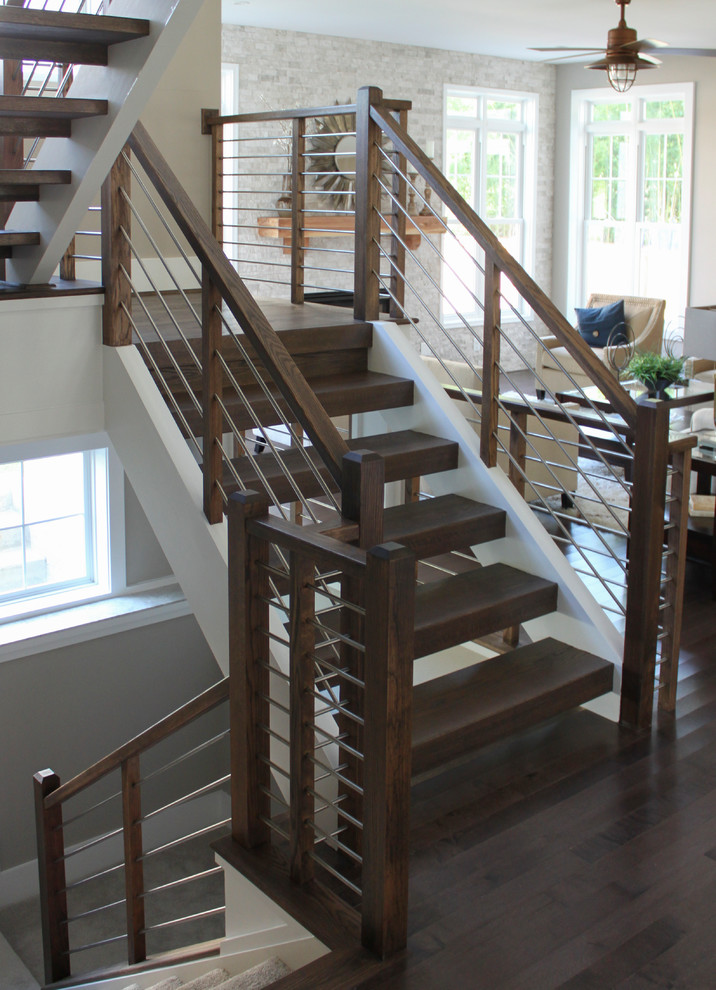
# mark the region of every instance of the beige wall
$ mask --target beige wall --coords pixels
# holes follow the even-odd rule
[[[141,119],[144,125],[204,218],[210,221],[211,181],[210,138],[201,135],[201,109],[220,106],[221,22],[221,0],[205,0],[200,12],[156,89]],[[151,228],[163,253],[173,258],[179,253],[162,229],[152,224]],[[144,257],[151,257],[153,252],[141,234],[135,231],[135,242]],[[133,195],[141,205],[143,196],[134,189]],[[146,206],[140,205],[142,216],[147,215]]]
[[[644,85],[683,82],[695,82],[694,159],[692,194],[692,225],[689,296],[691,306],[716,302],[716,292],[713,285],[713,271],[716,254],[714,247],[714,232],[716,228],[716,184],[713,177],[713,164],[716,153],[716,60],[708,58],[664,57],[662,66],[639,77]],[[555,161],[553,284],[555,301],[561,308],[565,307],[567,294],[570,139],[570,120],[572,91],[580,89],[590,89],[600,85],[600,76],[580,66],[560,67],[557,72],[557,107]]]

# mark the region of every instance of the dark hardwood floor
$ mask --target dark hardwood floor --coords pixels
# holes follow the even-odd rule
[[[413,791],[410,932],[407,954],[367,985],[394,988],[434,988],[508,990],[566,987],[576,990],[682,988],[710,990],[716,986],[716,686],[716,610],[705,565],[689,562],[677,717],[660,716],[651,735],[635,735],[582,710],[487,749],[469,762],[415,786]]]

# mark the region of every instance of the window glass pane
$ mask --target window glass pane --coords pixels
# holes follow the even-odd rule
[[[683,280],[683,268],[681,264],[682,246],[682,232],[680,226],[660,225],[642,226],[639,235],[638,260],[639,290],[646,296],[657,298],[679,299],[684,291]]]
[[[54,585],[88,580],[84,516],[74,516],[26,527],[26,561],[27,587],[36,587],[40,585]]]
[[[0,532],[0,595],[15,593],[24,590],[23,537],[23,531],[20,527],[12,529],[6,529]]]
[[[630,100],[617,102],[595,102],[591,104],[591,112],[590,117],[593,122],[616,121],[627,119],[630,117],[632,110],[632,105]]]
[[[470,116],[475,117],[477,114],[478,102],[477,98],[472,98],[465,96],[451,95],[447,97],[447,111],[448,115],[463,116]]]
[[[480,274],[474,260],[476,253],[476,245],[474,240],[466,234],[465,229],[461,226],[455,229],[456,237],[445,237],[444,242],[444,259],[442,276],[443,302],[444,312],[448,314],[463,313],[474,313],[478,308],[477,298],[481,298],[477,291],[476,282]]]
[[[669,119],[684,118],[685,112],[684,101],[679,99],[671,99],[667,100],[647,100],[644,104],[644,111],[645,119]]]
[[[603,285],[609,285],[611,293],[628,295],[632,294],[632,252],[629,232],[626,224],[593,223],[588,223],[585,247],[585,275],[584,302],[593,292],[603,292]]]
[[[474,201],[474,167],[475,133],[470,131],[447,130],[447,176],[463,197],[472,205]]]
[[[508,120],[520,120],[522,106],[521,102],[515,101],[508,101],[488,100],[486,114],[488,118]]]
[[[22,465],[17,462],[0,465],[0,530],[22,524]]]
[[[500,217],[516,217],[518,208],[517,189],[517,150],[518,134],[502,134],[489,131],[487,137],[486,192],[485,216],[489,218]]]
[[[591,191],[590,218],[594,220],[624,220],[626,216],[626,185],[628,137],[624,135],[599,135],[592,138],[591,166],[592,174]]]
[[[679,134],[650,134],[645,137],[644,150],[644,188],[643,219],[647,222],[677,224],[681,222],[682,179],[683,169],[683,136]]]
[[[28,524],[84,512],[84,454],[80,452],[67,455],[24,461],[24,493],[25,523]]]

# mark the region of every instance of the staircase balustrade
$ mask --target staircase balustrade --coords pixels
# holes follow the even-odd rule
[[[218,942],[197,938],[197,924],[214,917],[215,939],[222,935],[223,891],[216,888],[221,869],[213,865],[211,853],[202,843],[226,831],[231,819],[215,820],[215,808],[196,805],[206,795],[220,795],[229,788],[228,701],[230,687],[226,678],[66,783],[49,769],[34,775],[45,971],[48,984],[102,966],[114,965],[117,969],[143,962],[151,955],[153,966],[169,961],[176,948],[202,942],[195,950],[197,955],[217,953]],[[201,838],[204,866],[188,871],[176,857],[176,851]],[[186,899],[187,915],[176,918],[178,892],[190,891]],[[163,824],[164,840],[151,842],[157,821]],[[195,849],[188,860],[196,864],[203,858]],[[195,908],[196,897],[210,907]],[[187,818],[182,823],[181,809],[187,809]]]
[[[384,958],[405,947],[407,928],[408,847],[411,764],[412,641],[415,592],[415,556],[397,544],[378,545],[366,550],[341,541],[323,528],[301,526],[268,514],[269,504],[264,497],[248,492],[234,494],[229,501],[231,661],[232,778],[235,782],[232,811],[234,839],[247,850],[273,842],[285,853],[293,880],[300,885],[318,883],[338,894],[350,908],[360,905],[363,944]]]
[[[288,292],[295,303],[310,298],[306,290],[339,288],[353,300],[355,317],[375,321],[385,310],[409,327],[410,337],[473,426],[483,462],[505,471],[625,640],[625,654],[639,671],[638,707],[624,701],[622,720],[643,727],[651,724],[655,665],[659,668],[659,705],[672,705],[677,671],[683,569],[674,562],[686,534],[687,502],[683,497],[683,444],[657,427],[660,460],[667,459],[666,475],[638,472],[639,448],[650,448],[650,418],[608,365],[601,362],[556,307],[411,138],[405,126],[409,104],[385,100],[379,88],[361,89],[356,103],[340,107],[221,116],[206,110],[202,123],[214,146],[217,232],[241,277],[253,281],[258,265],[272,276],[255,277],[261,292]],[[566,366],[562,369],[572,387],[556,395],[535,372],[535,355],[547,333],[555,336],[594,386],[583,389]],[[328,162],[340,139],[355,137],[355,171],[342,169],[340,155]],[[355,241],[352,251],[319,239],[330,225]],[[328,278],[324,259],[332,254],[355,263]],[[644,520],[647,502],[651,523],[647,549],[631,532]],[[285,279],[274,278],[282,251],[290,254]],[[262,155],[272,163],[286,158],[286,172],[266,168]],[[305,282],[318,270],[327,277],[324,286]],[[646,567],[652,576],[644,582],[634,575]],[[651,618],[644,628],[633,617],[648,614]],[[339,127],[332,140],[325,139],[329,127]],[[652,518],[650,497],[659,492]],[[300,121],[294,142],[288,130]],[[340,186],[340,196],[331,199],[330,189]],[[668,419],[669,401],[659,404]]]

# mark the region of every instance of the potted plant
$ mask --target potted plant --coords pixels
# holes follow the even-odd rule
[[[631,360],[626,370],[627,377],[634,378],[644,384],[650,396],[663,397],[664,390],[671,385],[678,383],[682,380],[684,358],[670,355],[662,355],[651,352],[643,352],[635,355]]]

